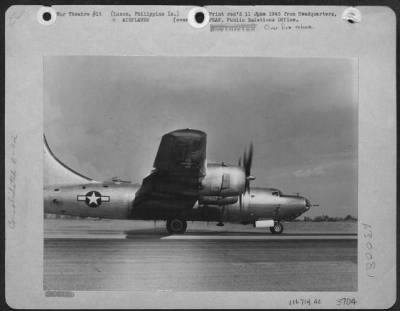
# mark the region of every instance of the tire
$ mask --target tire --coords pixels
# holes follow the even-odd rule
[[[282,233],[284,228],[282,224],[280,222],[276,222],[274,226],[269,228],[271,229],[270,230],[272,234],[280,234]]]
[[[186,231],[187,227],[187,223],[186,221],[179,218],[173,218],[168,220],[166,225],[168,233],[171,234],[184,234]]]

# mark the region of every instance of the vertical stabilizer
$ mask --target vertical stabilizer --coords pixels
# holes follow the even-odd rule
[[[73,170],[60,161],[53,153],[49,147],[45,135],[44,138],[44,156],[43,160],[44,168],[44,186],[59,184],[77,184],[95,182],[94,180],[79,173]]]

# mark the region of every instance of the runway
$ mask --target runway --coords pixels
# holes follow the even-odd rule
[[[44,258],[44,289],[59,290],[153,291],[357,291],[357,237],[352,230],[340,228],[326,233],[313,233],[306,230],[297,233],[289,229],[287,234],[279,236],[269,234],[263,231],[232,226],[220,228],[201,226],[192,226],[185,235],[167,236],[163,224],[153,227],[152,223],[144,222],[136,226],[135,230],[126,230],[132,223],[114,221],[85,223],[78,220],[56,220],[45,222]]]

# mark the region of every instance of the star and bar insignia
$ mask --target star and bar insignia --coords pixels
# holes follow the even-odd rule
[[[110,196],[105,196],[101,195],[101,193],[97,191],[90,191],[83,195],[78,195],[77,198],[78,201],[85,201],[85,202],[89,207],[96,208],[100,206],[102,202],[110,202]]]

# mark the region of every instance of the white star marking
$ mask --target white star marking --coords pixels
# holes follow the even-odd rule
[[[89,205],[93,203],[97,205],[98,205],[98,199],[100,199],[100,197],[97,197],[94,192],[93,192],[91,196],[87,196],[88,200],[89,198],[89,203],[88,203]]]

